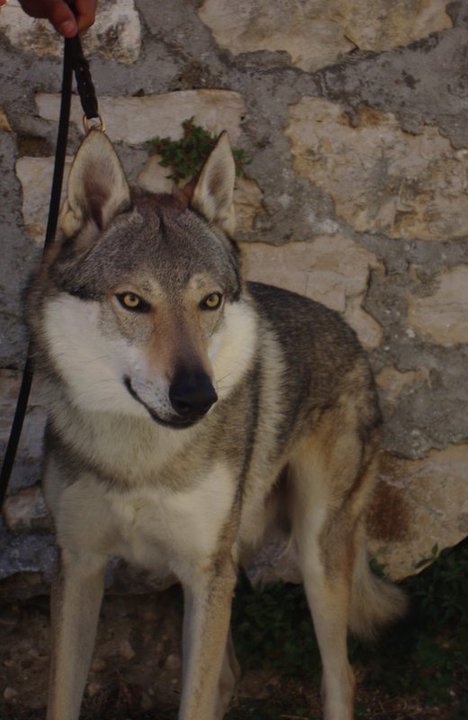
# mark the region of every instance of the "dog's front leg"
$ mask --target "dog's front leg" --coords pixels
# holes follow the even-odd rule
[[[94,645],[97,624],[104,586],[103,579],[106,558],[98,556],[78,556],[63,550],[58,574],[52,588],[51,607],[52,631],[52,649],[47,720],[77,720],[79,716],[80,706]]]
[[[183,639],[183,694],[178,720],[222,720],[216,714],[218,699],[220,676],[228,637],[232,598],[236,580],[236,570],[229,552],[229,557],[218,558],[202,576],[189,585],[184,585],[184,595],[185,601]]]

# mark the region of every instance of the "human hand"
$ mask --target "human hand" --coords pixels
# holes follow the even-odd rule
[[[65,37],[69,38],[75,36],[79,32],[86,30],[94,23],[97,0],[75,0],[73,4],[73,11],[65,0],[19,0],[22,8],[29,15],[36,18],[47,18],[58,32]]]

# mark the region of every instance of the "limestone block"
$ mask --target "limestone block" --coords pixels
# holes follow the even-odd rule
[[[256,182],[252,179],[245,176],[241,176],[236,179],[236,185],[234,193],[234,200],[236,219],[236,233],[241,240],[243,234],[250,235],[254,229],[254,223],[256,215],[262,211],[262,201],[263,195],[262,191]]]
[[[161,158],[157,155],[153,155],[148,160],[139,174],[137,180],[138,185],[145,190],[152,193],[171,193],[174,188],[174,183],[168,176],[169,172],[168,168],[162,167],[159,163]]]
[[[22,209],[26,234],[41,245],[44,241],[48,215],[54,163],[54,157],[43,158],[39,157],[21,157],[16,164],[16,174],[22,185]],[[65,165],[62,193],[63,198],[66,186],[72,158],[67,158]]]
[[[362,304],[365,296],[363,292],[361,296],[348,297],[346,309],[344,313],[344,317],[347,322],[356,332],[363,346],[367,349],[371,349],[379,346],[383,337],[383,330],[379,323],[368,313],[363,309]]]
[[[99,97],[99,108],[105,122],[109,138],[114,142],[124,142],[131,145],[141,144],[150,140],[157,136],[170,136],[173,140],[182,137],[182,121],[194,116],[194,122],[215,135],[226,129],[233,144],[237,140],[240,130],[240,122],[245,112],[245,106],[242,97],[236,92],[220,90],[206,90],[202,89],[139,97]],[[60,95],[40,93],[36,95],[36,103],[40,117],[57,122],[59,115]],[[81,130],[83,113],[78,98],[73,97],[71,109],[71,119]]]
[[[253,52],[263,50],[288,52],[292,64],[308,71],[314,71],[333,62],[340,56],[352,50],[355,45],[345,38],[339,23],[333,21],[332,14],[322,3],[311,2],[301,3],[291,0],[271,3],[264,0],[241,0],[235,4],[226,0],[205,0],[199,11],[200,18],[211,29],[218,44],[236,54]]]
[[[240,0],[236,4],[226,0],[205,0],[199,11],[200,18],[212,31],[218,44],[236,54],[263,50],[288,52],[293,65],[312,72],[332,63],[355,48],[377,52],[404,45],[438,31],[451,27],[452,23],[446,11],[449,0],[333,0],[325,3],[320,0],[285,0],[281,2],[273,2],[266,0]]]
[[[345,35],[360,50],[380,52],[396,47],[401,47],[432,34],[452,27],[452,22],[446,10],[450,3],[446,0],[384,0],[353,0],[344,3],[346,15]],[[343,4],[340,0],[336,0],[336,4],[342,10]]]
[[[139,15],[132,0],[100,0],[98,8],[96,22],[83,37],[84,50],[86,55],[97,52],[106,57],[128,64],[137,61],[141,47],[141,28]],[[34,19],[25,14],[21,9],[18,0],[10,0],[0,15],[0,32],[4,33],[13,46],[22,51],[33,51],[40,55],[49,55],[61,57],[63,53],[63,39],[51,26],[48,21]]]
[[[40,396],[34,382],[24,423],[23,430],[18,448],[18,456],[24,459],[38,462],[42,455],[42,443],[45,420],[45,414],[41,406]],[[6,446],[9,436],[11,425],[14,415],[21,379],[18,373],[7,369],[0,369],[0,445]]]
[[[3,515],[7,528],[14,533],[32,531],[37,529],[50,531],[52,527],[50,518],[42,492],[38,486],[32,486],[6,498],[3,509]]]
[[[468,265],[461,265],[441,272],[437,280],[438,287],[434,294],[427,297],[416,297],[411,294],[408,298],[408,324],[418,334],[432,341],[445,346],[451,346],[457,343],[468,343]]]
[[[248,278],[286,288],[304,295],[322,303],[342,313],[356,331],[365,346],[374,347],[379,344],[381,337],[381,329],[377,322],[360,307],[366,291],[370,270],[379,266],[377,259],[374,255],[351,240],[341,235],[317,237],[313,242],[294,242],[284,246],[277,247],[262,243],[244,243],[243,248]]]
[[[401,372],[392,366],[387,366],[380,371],[376,378],[376,382],[378,387],[382,392],[386,402],[391,407],[395,405],[403,392],[411,392],[412,388],[418,386],[422,383],[427,383],[429,379],[429,374],[427,369],[413,370],[405,372]]]
[[[468,535],[468,495],[466,491],[466,479],[468,472],[468,445],[454,445],[442,450],[433,450],[425,458],[417,460],[404,460],[388,454],[382,458],[380,481],[369,520],[368,527],[371,540],[370,551],[385,567],[386,573],[395,580],[419,572],[418,564],[423,560],[431,557],[433,548],[437,546],[438,550],[455,545]]]
[[[418,136],[401,131],[395,115],[367,108],[362,108],[356,125],[352,125],[350,120],[340,105],[320,98],[304,97],[299,103],[290,107],[290,116],[286,134],[291,139],[295,170],[332,197],[338,215],[359,231],[382,232],[392,237],[427,240],[445,240],[467,236],[468,227],[468,150],[453,150],[449,141],[440,134],[437,128],[426,126]]]

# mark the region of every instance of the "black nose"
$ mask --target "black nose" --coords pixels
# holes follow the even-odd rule
[[[187,419],[200,417],[206,413],[209,409],[217,400],[217,395],[210,379],[205,372],[185,371],[176,374],[171,384],[169,391],[169,399],[175,411],[181,416]]]

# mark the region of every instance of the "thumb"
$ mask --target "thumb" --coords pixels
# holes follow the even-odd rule
[[[47,18],[58,32],[65,37],[72,37],[77,34],[78,29],[75,17],[69,5],[63,0],[19,0],[22,9],[29,15],[36,18]]]
[[[62,0],[49,0],[48,3],[50,5],[47,17],[53,26],[59,33],[65,37],[72,37],[76,35],[78,31],[77,23],[74,15],[68,4]]]

